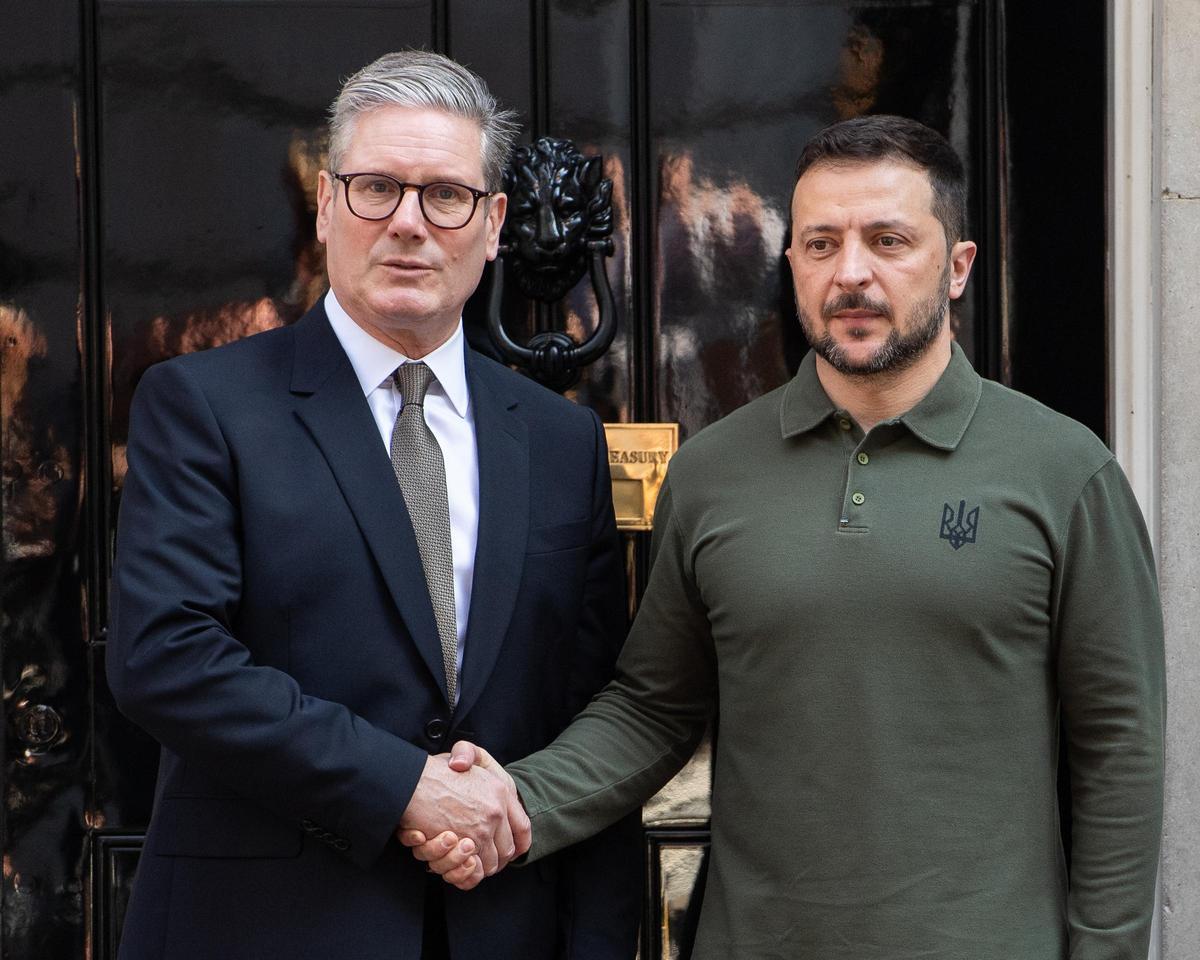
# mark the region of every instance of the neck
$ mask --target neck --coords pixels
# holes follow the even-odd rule
[[[420,360],[448,341],[455,332],[458,326],[457,318],[452,324],[432,329],[417,330],[397,327],[383,327],[351,317],[357,324],[375,339],[402,354],[410,360]]]
[[[910,410],[932,389],[948,365],[951,355],[951,339],[946,335],[939,338],[911,365],[901,370],[869,374],[848,374],[838,371],[821,356],[816,356],[816,371],[821,385],[834,405],[848,412],[865,432],[880,422],[896,418]]]

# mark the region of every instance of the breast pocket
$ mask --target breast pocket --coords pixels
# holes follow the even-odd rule
[[[549,553],[588,546],[591,523],[585,519],[566,523],[530,528],[526,553],[533,555]]]

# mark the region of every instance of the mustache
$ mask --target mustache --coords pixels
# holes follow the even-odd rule
[[[835,313],[845,310],[864,310],[874,312],[888,319],[892,319],[892,309],[884,302],[873,300],[860,291],[842,293],[822,307],[822,317],[827,320],[831,319]]]

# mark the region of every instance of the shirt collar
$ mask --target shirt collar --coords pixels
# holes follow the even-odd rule
[[[349,360],[365,396],[389,382],[396,368],[412,359],[373,337],[348,315],[337,300],[332,289],[326,294],[324,305],[331,325]],[[450,338],[429,354],[421,358],[431,369],[437,381],[458,416],[465,418],[468,414],[469,402],[465,365],[463,324],[461,318]]]
[[[982,379],[973,368],[958,343],[954,340],[950,362],[936,384],[918,404],[899,418],[913,434],[931,446],[945,450],[955,449],[967,430],[977,408],[982,392]]]
[[[953,450],[961,440],[971,422],[982,392],[982,378],[975,372],[957,342],[952,342],[952,352],[949,364],[929,393],[910,410],[899,418],[915,436],[931,446],[945,450]],[[781,406],[781,435],[786,438],[812,430],[837,411],[821,385],[817,375],[814,352],[809,351],[803,359],[795,377],[786,387]]]
[[[835,408],[822,387],[817,375],[814,352],[810,350],[805,355],[794,378],[786,385],[780,412],[782,437],[786,438],[812,430],[835,412]]]

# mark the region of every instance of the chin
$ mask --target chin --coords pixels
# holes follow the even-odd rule
[[[849,342],[839,342],[838,344],[846,359],[857,365],[873,361],[883,348],[884,342],[853,340]]]
[[[378,316],[394,320],[397,326],[408,325],[411,321],[430,314],[436,310],[436,305],[421,297],[407,296],[391,296],[370,300],[369,304],[371,308]]]

